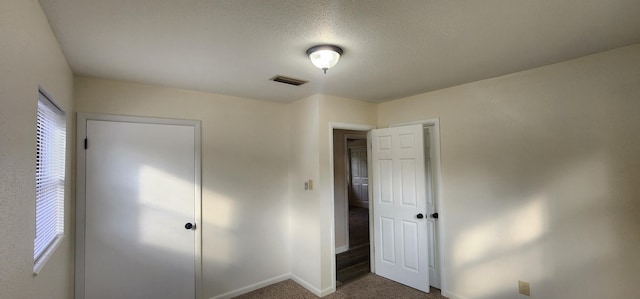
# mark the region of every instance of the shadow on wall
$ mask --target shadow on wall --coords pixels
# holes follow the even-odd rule
[[[453,289],[463,285],[465,289],[472,289],[474,298],[510,298],[517,293],[517,280],[524,280],[531,283],[533,293],[542,286],[548,288],[551,281],[566,275],[573,277],[580,274],[585,265],[596,264],[610,256],[615,256],[618,252],[614,237],[614,229],[609,219],[601,217],[598,206],[604,198],[602,194],[591,193],[594,188],[606,193],[604,175],[600,170],[602,160],[597,157],[591,157],[581,165],[567,166],[541,190],[549,190],[549,194],[534,194],[527,198],[502,201],[498,203],[506,206],[494,214],[490,213],[471,227],[462,231],[453,240],[453,251],[451,255],[455,272],[464,274],[454,280]],[[584,189],[585,194],[572,195],[562,194],[575,191],[575,180],[586,180],[596,184]],[[595,234],[603,244],[592,244]],[[496,297],[496,292],[505,293],[504,297]],[[570,273],[559,275],[562,271]]]
[[[580,128],[575,124],[563,128],[545,127],[543,122],[521,124],[516,120],[511,120],[510,134],[492,135],[494,123],[458,134],[471,134],[465,137],[456,136],[456,140],[467,144],[447,144],[443,152],[444,188],[448,211],[453,211],[447,221],[450,272],[457,274],[450,282],[449,288],[472,298],[490,299],[511,298],[518,295],[517,279],[531,282],[532,298],[621,298],[640,291],[640,286],[632,280],[640,274],[640,264],[637,252],[640,248],[640,239],[638,235],[640,206],[637,201],[640,190],[629,178],[640,178],[639,154],[640,142],[621,139],[604,142],[602,136],[615,136],[615,128]],[[446,128],[446,119],[441,122]]]
[[[244,155],[242,149],[232,153],[216,153],[221,157],[226,156],[231,158],[216,160],[217,169],[235,169],[222,175],[212,174],[210,169],[205,169],[203,161],[202,200],[202,222],[197,225],[202,235],[203,298],[208,298],[241,288],[247,285],[286,273],[286,263],[278,258],[286,256],[281,249],[286,248],[285,233],[274,235],[274,231],[286,231],[288,224],[286,205],[286,194],[288,183],[288,177],[278,178],[269,169],[287,167],[277,159]],[[120,175],[125,184],[139,184],[139,194],[129,200],[137,203],[134,208],[128,209],[126,213],[137,215],[131,223],[113,219],[112,231],[123,229],[136,232],[123,241],[134,245],[138,252],[148,252],[147,261],[158,261],[140,266],[161,278],[163,273],[175,272],[179,267],[178,263],[194,263],[192,252],[182,244],[168,232],[144,229],[141,224],[152,218],[157,227],[178,225],[178,234],[183,232],[185,223],[193,220],[195,215],[176,210],[170,202],[161,200],[174,196],[172,190],[159,195],[157,186],[172,185],[177,189],[188,189],[194,177],[182,177],[161,168],[163,163],[148,162],[138,166],[136,171]],[[105,243],[104,248],[116,256],[125,254]],[[240,188],[247,181],[257,182],[252,187]],[[274,192],[282,192],[277,201],[273,200]],[[279,254],[275,258],[264,253]],[[269,194],[270,199],[265,201],[265,194]],[[168,269],[161,269],[162,265],[168,265]],[[192,277],[194,273],[183,273]],[[169,264],[166,257],[171,257]],[[262,217],[254,217],[257,213]]]

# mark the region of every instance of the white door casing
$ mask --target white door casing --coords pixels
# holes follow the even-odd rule
[[[429,292],[429,251],[427,229],[427,209],[423,130],[422,124],[409,126],[371,130],[372,173],[375,256],[375,273],[401,283],[425,292]]]
[[[105,117],[109,120],[88,118],[77,124],[84,127],[89,147],[83,153],[84,176],[79,182],[84,192],[78,213],[79,217],[77,245],[79,253],[77,269],[76,298],[150,298],[159,299],[182,298],[197,298],[200,278],[199,253],[200,188],[199,122],[123,117]],[[185,229],[185,223],[196,224],[195,229]],[[79,141],[84,137],[79,134]]]

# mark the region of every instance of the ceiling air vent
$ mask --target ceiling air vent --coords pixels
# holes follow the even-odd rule
[[[287,77],[279,75],[277,75],[273,77],[269,79],[269,80],[282,83],[291,85],[295,86],[299,86],[303,84],[310,82],[308,81],[303,80]]]

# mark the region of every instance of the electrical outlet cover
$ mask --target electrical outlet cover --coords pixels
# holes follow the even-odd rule
[[[526,296],[530,296],[530,287],[529,282],[521,281],[519,279],[518,283],[519,289],[519,294],[525,295]]]

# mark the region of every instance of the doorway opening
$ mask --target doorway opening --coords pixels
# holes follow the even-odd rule
[[[334,129],[333,133],[334,139],[334,178],[336,245],[336,282],[337,286],[367,274],[371,272],[370,261],[369,201],[368,188],[367,141],[367,132],[361,131]]]
[[[424,145],[426,192],[428,206],[424,212],[423,217],[428,224],[428,248],[429,273],[428,280],[432,291],[442,290],[442,294],[446,294],[445,270],[442,261],[447,253],[442,250],[442,243],[438,241],[443,236],[444,226],[443,219],[438,219],[445,215],[440,186],[440,149],[439,118],[407,123],[390,124],[390,127],[407,126],[418,124],[422,125]],[[338,256],[353,249],[353,243],[348,245],[349,235],[349,212],[358,212],[358,205],[349,205],[347,183],[348,172],[346,166],[349,161],[345,135],[352,133],[366,136],[374,128],[365,126],[342,124],[331,124],[332,142],[330,162],[333,168],[331,172],[333,185],[332,189],[334,205],[333,217],[334,231],[332,251]],[[368,207],[369,231],[369,271],[364,273],[379,273],[373,257],[374,237],[373,227],[374,214],[372,200]],[[332,289],[334,290],[344,283],[338,279],[344,261],[336,259],[332,260],[331,267],[334,277]],[[371,173],[372,157],[368,156],[368,169]],[[368,140],[367,148],[370,152],[373,140]],[[369,193],[374,191],[369,188]]]

